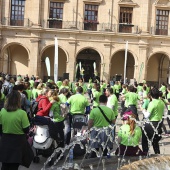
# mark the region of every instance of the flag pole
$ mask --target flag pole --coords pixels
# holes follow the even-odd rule
[[[126,70],[127,62],[127,58],[128,44],[128,40],[126,43],[125,52],[125,56],[124,69],[124,84],[126,84]]]
[[[58,40],[56,36],[55,38],[55,50],[54,63],[54,78],[55,84],[58,80]]]

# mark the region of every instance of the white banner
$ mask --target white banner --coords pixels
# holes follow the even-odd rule
[[[127,63],[127,59],[128,45],[128,40],[126,43],[125,52],[125,56],[124,69],[124,84],[126,84],[126,69]]]
[[[54,63],[54,78],[55,84],[58,80],[58,40],[56,36],[55,38],[55,50]]]
[[[50,71],[50,62],[49,57],[46,57],[45,61],[46,65],[47,71],[48,76],[51,76]]]

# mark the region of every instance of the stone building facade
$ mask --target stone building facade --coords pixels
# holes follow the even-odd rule
[[[51,66],[50,75],[52,78],[54,74],[54,38],[57,37],[59,46],[59,67],[58,69],[59,77],[63,77],[63,73],[69,73],[69,79],[72,81],[79,77],[79,68],[76,70],[76,65],[81,63],[84,70],[86,82],[89,78],[94,76],[94,70],[93,66],[95,62],[97,71],[101,79],[109,80],[118,75],[124,76],[125,45],[128,40],[127,64],[126,69],[126,78],[131,79],[135,78],[139,82],[145,79],[150,82],[160,83],[169,81],[170,66],[169,62],[170,50],[170,18],[169,16],[170,4],[169,0],[79,0],[0,0],[0,72],[25,75],[25,74],[34,75],[38,75],[42,78],[48,75],[45,63],[45,58],[49,57]]]

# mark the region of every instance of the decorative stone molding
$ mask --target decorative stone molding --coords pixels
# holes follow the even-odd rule
[[[95,3],[99,4],[103,2],[103,0],[82,0],[86,3]]]
[[[166,9],[169,10],[170,8],[170,0],[156,0],[155,3],[155,7],[160,8]]]
[[[135,3],[131,0],[121,0],[117,3],[121,6],[126,6],[133,7],[137,6],[137,3]]]
[[[42,40],[38,39],[30,39],[31,43],[40,42]]]

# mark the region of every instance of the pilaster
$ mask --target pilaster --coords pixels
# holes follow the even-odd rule
[[[142,82],[143,79],[146,79],[147,75],[147,64],[148,48],[149,48],[148,43],[145,42],[147,41],[140,41],[139,46],[139,58],[138,65],[138,69],[136,69],[135,74],[136,79],[138,82],[138,83]]]

